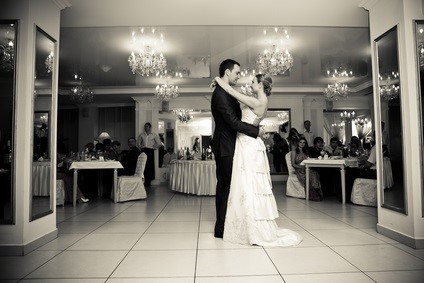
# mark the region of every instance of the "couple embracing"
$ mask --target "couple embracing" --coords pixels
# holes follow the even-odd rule
[[[216,222],[214,232],[214,236],[228,242],[248,245],[271,246],[291,246],[299,244],[302,240],[299,234],[291,230],[279,228],[274,220],[279,216],[273,192],[268,161],[266,154],[266,148],[260,136],[264,134],[264,130],[258,126],[262,119],[266,116],[268,105],[268,97],[271,93],[272,87],[272,78],[266,75],[259,74],[254,77],[251,85],[253,96],[248,96],[239,92],[232,87],[240,77],[240,64],[234,60],[226,59],[219,66],[219,77],[215,78],[215,89],[212,96],[211,108],[215,123],[212,147],[215,156],[217,181],[216,196]],[[240,102],[244,105],[241,109]]]

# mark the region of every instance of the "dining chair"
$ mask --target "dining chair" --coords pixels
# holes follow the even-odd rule
[[[357,178],[354,181],[353,188],[352,186],[351,201],[352,203],[357,204],[368,206],[372,206],[376,207],[377,205],[377,180],[373,179]]]
[[[147,197],[145,188],[144,183],[144,172],[147,159],[147,155],[144,153],[142,153],[138,156],[136,168],[135,172],[133,176],[118,176],[117,197],[116,202],[121,202],[140,199],[144,199]]]
[[[291,152],[290,152],[285,155],[288,171],[288,177],[286,185],[286,196],[289,196],[299,198],[305,198],[305,189],[300,182],[297,177],[294,169],[291,162]]]

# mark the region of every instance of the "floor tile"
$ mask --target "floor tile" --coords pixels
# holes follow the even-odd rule
[[[206,249],[204,250],[212,249],[210,250],[221,249],[259,249],[262,247],[255,246],[243,245],[235,244],[223,241],[223,239],[214,237],[213,233],[199,233],[199,238],[198,249]]]
[[[148,229],[145,233],[163,233],[182,232],[197,232],[199,228],[199,222],[154,222]]]
[[[363,271],[378,271],[401,270],[411,270],[424,269],[424,261],[397,248],[390,245],[385,244],[383,245],[351,246],[333,247],[333,249],[339,254],[358,268]]]
[[[137,241],[141,236],[141,234],[125,234],[122,233],[118,234],[92,234],[88,235],[67,249],[72,251],[79,250],[91,251],[120,250],[130,250]]]
[[[74,279],[57,279],[59,278],[51,279],[45,279],[47,278],[39,279],[25,279],[19,282],[38,283],[101,283],[106,282],[107,278],[105,277],[106,278],[98,279],[99,278],[93,279],[82,278]]]
[[[158,278],[110,278],[105,282],[110,283],[193,283],[194,281],[194,276],[192,277],[178,277]]]
[[[320,274],[315,274],[293,275],[283,275],[284,281],[287,283],[326,283],[330,282],[357,283],[370,283],[374,281],[367,276],[361,272],[357,272],[355,273],[342,273]]]
[[[57,225],[58,231],[59,229],[59,234],[85,234],[89,233],[93,231],[105,223],[103,222],[69,222],[65,221]]]
[[[386,283],[396,283],[400,282],[405,283],[422,283],[424,278],[424,270],[419,270],[421,271],[396,271],[374,272],[366,272],[367,275],[377,282]]]
[[[141,238],[136,244],[133,248],[133,250],[171,250],[175,249],[179,250],[190,249],[196,249],[197,247],[198,233],[162,233],[164,234],[158,233],[156,234],[152,233],[150,234],[144,234]]]
[[[268,275],[264,276],[234,276],[230,277],[226,276],[214,277],[201,277],[197,276],[196,279],[196,283],[223,283],[221,282],[230,283],[259,283],[257,282],[264,283],[282,283],[285,281],[278,275]]]
[[[177,277],[194,276],[195,266],[196,250],[183,250],[181,251],[131,251],[125,258],[112,275],[111,278],[120,277]]]
[[[339,229],[347,229],[352,228],[351,226],[343,222],[336,219],[328,218],[321,218],[317,219],[296,219],[293,221],[304,229],[310,230],[323,229],[328,229],[332,230]]]
[[[271,259],[278,269],[280,273],[284,275],[289,274],[327,273],[334,272],[355,272],[359,270],[332,250],[326,247],[307,247],[303,248],[291,248],[271,249],[267,249],[267,252]]]
[[[56,256],[60,251],[35,251],[30,253],[25,256],[4,256],[0,257],[0,280],[2,281],[6,279],[18,279],[22,278]]]
[[[164,210],[164,212],[160,214],[156,220],[157,221],[192,221],[194,222],[199,221],[200,217],[200,213],[198,211],[197,213],[195,212],[189,213],[191,212],[165,212]]]
[[[151,222],[130,222],[117,221],[113,222],[110,222],[106,223],[94,231],[92,232],[96,234],[99,233],[136,233],[141,234],[145,232],[149,227],[151,224]]]
[[[117,222],[121,221],[128,222],[151,222],[155,220],[158,216],[159,212],[148,213],[134,212],[126,212],[126,211],[117,215],[112,219],[109,221],[113,222]]]
[[[361,217],[343,218],[339,218],[337,219],[352,226],[359,229],[364,228],[371,228],[376,227],[377,223],[377,217],[372,216],[368,217]]]
[[[67,249],[70,246],[85,236],[85,234],[60,234],[57,238],[53,240],[39,248],[37,250],[41,251],[44,250],[58,250],[58,251]]]
[[[410,247],[403,244],[398,243],[394,243],[393,246],[398,248],[421,259],[424,260],[424,249],[414,249]]]
[[[310,233],[324,243],[329,246],[348,245],[355,245],[378,244],[384,244],[384,242],[368,234],[357,229],[343,229],[339,230],[311,230]]]
[[[60,254],[38,269],[27,276],[26,278],[59,278],[63,279],[70,278],[107,278],[121,261],[127,252],[121,251],[65,251]]]
[[[196,276],[230,276],[253,275],[278,275],[278,272],[269,258],[263,249],[236,249],[232,250],[198,250]]]

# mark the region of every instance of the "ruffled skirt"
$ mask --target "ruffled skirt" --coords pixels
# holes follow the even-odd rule
[[[224,241],[240,244],[267,246],[291,246],[299,244],[302,240],[301,236],[296,232],[278,227],[275,221],[279,216],[275,199],[272,192],[272,186],[268,160],[266,154],[266,148],[263,142],[259,137],[255,139],[239,133],[237,137],[233,166],[231,185],[224,230]]]

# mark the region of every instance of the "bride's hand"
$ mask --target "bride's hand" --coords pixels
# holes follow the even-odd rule
[[[210,87],[211,89],[215,88],[217,84],[216,79],[213,79],[210,85]]]

